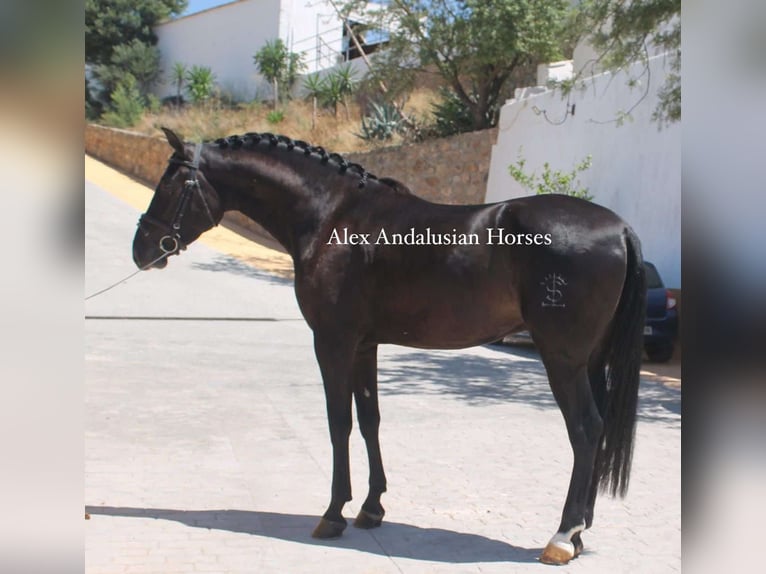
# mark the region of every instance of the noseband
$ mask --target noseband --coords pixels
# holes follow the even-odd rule
[[[189,179],[185,180],[183,190],[178,202],[172,222],[168,224],[144,212],[139,219],[139,227],[145,222],[149,223],[166,231],[159,241],[159,247],[162,252],[169,255],[186,248],[186,244],[182,241],[180,233],[181,222],[186,212],[193,193],[197,191],[207,214],[214,227],[218,225],[214,218],[202,191],[197,175],[202,148],[202,143],[196,143],[192,162],[171,157],[169,163],[185,166],[190,169]]]

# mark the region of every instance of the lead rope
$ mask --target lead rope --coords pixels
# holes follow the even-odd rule
[[[180,222],[185,210],[186,205],[191,197],[191,192],[187,193],[185,192],[195,186],[200,195],[208,215],[216,227],[217,225],[202,194],[196,175],[201,155],[202,148],[202,144],[198,143],[195,147],[192,163],[180,162],[195,170],[193,173],[194,178],[185,182],[185,189],[173,223],[172,228],[177,234],[180,228]],[[157,258],[126,277],[107,287],[88,296],[84,300],[86,301],[108,291],[130,279],[142,271],[147,269],[159,261],[178,251],[180,236],[177,235],[173,237],[166,235],[161,238],[159,242],[159,246],[163,253]],[[167,238],[173,241],[173,247],[169,249],[164,248],[164,242]]]
[[[84,298],[85,302],[86,301],[101,294],[106,292],[123,283],[139,273],[146,270],[154,264],[170,255],[173,251],[165,251],[163,248],[163,254],[157,258],[126,277],[115,283]]]

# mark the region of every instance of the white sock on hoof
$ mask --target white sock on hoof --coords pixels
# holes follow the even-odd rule
[[[572,536],[577,533],[585,530],[585,524],[584,522],[580,525],[576,526],[565,532],[557,532],[551,539],[548,544],[554,546],[570,553],[574,555],[574,546],[571,540]]]

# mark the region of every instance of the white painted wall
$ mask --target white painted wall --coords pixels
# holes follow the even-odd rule
[[[573,74],[573,62],[572,59],[544,64],[539,64],[537,68],[537,86],[547,86],[551,82],[561,82],[570,79]]]
[[[569,171],[587,155],[593,155],[592,167],[581,175],[580,182],[589,188],[596,202],[613,210],[629,223],[641,238],[645,258],[655,263],[668,287],[681,288],[681,128],[679,123],[661,128],[650,119],[657,103],[657,89],[664,83],[665,61],[664,56],[656,56],[648,62],[651,75],[650,92],[631,113],[632,119],[619,126],[612,121],[621,110],[626,111],[640,99],[646,85],[646,75],[642,79],[643,85],[632,89],[627,86],[627,73],[605,73],[586,80],[586,90],[572,93],[568,104],[575,104],[575,114],[566,117],[567,102],[558,91],[549,90],[506,103],[501,110],[497,143],[493,148],[485,201],[493,202],[530,194],[508,174],[508,166],[518,160],[520,150],[527,162],[525,171],[540,173],[544,162],[549,162],[552,169]],[[628,72],[636,77],[644,67],[635,64]]]
[[[276,38],[279,30],[280,0],[243,0],[166,22],[156,27],[162,67],[166,81],[156,87],[156,92],[161,97],[175,95],[176,87],[168,78],[175,62],[182,62],[190,68],[194,65],[211,67],[216,77],[217,84],[223,92],[230,94],[236,99],[248,100],[254,97],[257,89],[263,89],[265,83],[257,77],[257,71],[253,61],[253,54],[268,41]]]
[[[284,10],[280,28],[292,52],[303,54],[303,61],[306,66],[305,73],[313,73],[335,65],[340,61],[342,48],[343,23],[329,3],[321,0],[312,2],[308,0],[282,0],[283,6],[292,5],[292,11]]]
[[[197,65],[210,67],[216,76],[219,88],[237,100],[248,101],[256,97],[269,97],[272,89],[259,75],[253,61],[254,54],[268,41],[280,38],[296,52],[305,54],[303,59],[309,66],[308,73],[337,62],[328,58],[318,61],[316,36],[319,32],[327,57],[334,51],[340,54],[342,38],[342,23],[326,0],[239,0],[221,6],[163,23],[156,27],[164,80],[156,86],[155,91],[159,97],[175,96],[176,87],[168,78],[176,61],[190,66]]]

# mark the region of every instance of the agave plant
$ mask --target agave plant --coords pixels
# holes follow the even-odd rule
[[[378,104],[373,102],[371,103],[372,113],[362,119],[361,126],[361,133],[355,135],[365,140],[379,140],[383,141],[391,139],[395,134],[404,132],[406,128],[406,122],[400,111],[391,103]]]

